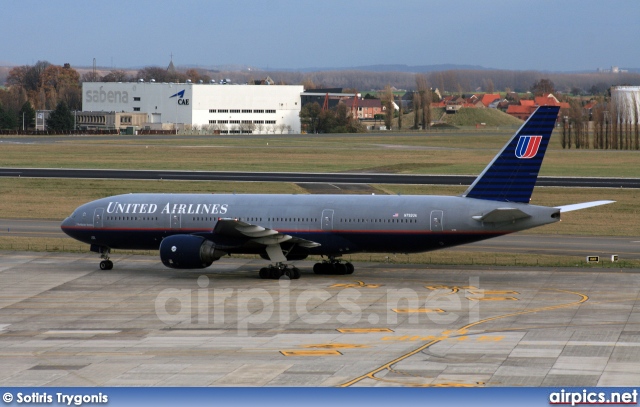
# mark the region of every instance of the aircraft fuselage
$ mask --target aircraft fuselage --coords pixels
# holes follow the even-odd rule
[[[235,219],[297,237],[319,243],[319,246],[304,249],[292,247],[294,253],[337,255],[360,252],[407,253],[429,251],[485,239],[559,221],[559,209],[516,203],[509,203],[452,196],[331,195],[141,194],[127,194],[100,199],[81,206],[62,223],[62,228],[69,236],[89,244],[119,249],[157,250],[163,238],[176,234],[200,235],[222,247],[229,247],[228,253],[264,253],[264,245],[244,244],[230,236],[215,234],[214,229],[220,219]],[[513,220],[487,223],[473,218],[506,206],[523,209],[530,217]]]

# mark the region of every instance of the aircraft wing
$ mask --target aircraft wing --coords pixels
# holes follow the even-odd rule
[[[474,216],[472,216],[473,219],[480,222],[490,223],[509,222],[516,220],[530,217],[530,215],[516,208],[496,208],[487,213]]]
[[[233,218],[220,218],[212,231],[216,234],[239,238],[244,238],[259,244],[267,246],[277,245],[284,242],[293,243],[301,247],[310,248],[320,246],[319,243],[293,236],[287,234],[281,233],[276,230],[249,223]]]
[[[595,201],[575,204],[554,207],[557,209],[560,209],[561,213],[579,210],[592,207],[597,206],[608,204],[616,202],[611,200],[603,200],[599,201]]]

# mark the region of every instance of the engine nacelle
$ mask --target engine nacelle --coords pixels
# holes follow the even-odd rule
[[[226,253],[215,249],[215,243],[200,236],[190,235],[172,235],[163,239],[159,247],[160,257],[163,264],[169,268],[182,269],[189,269],[206,268],[221,257]]]

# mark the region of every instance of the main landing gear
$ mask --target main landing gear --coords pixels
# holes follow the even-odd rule
[[[349,262],[343,262],[334,258],[336,257],[329,257],[329,260],[326,260],[320,263],[316,263],[313,268],[314,274],[337,275],[342,275],[353,274],[355,267]]]
[[[285,264],[281,263],[277,263],[271,266],[260,269],[259,275],[261,279],[278,279],[283,276],[289,277],[291,279],[299,279],[301,275],[299,268],[293,267],[289,268],[289,266]]]

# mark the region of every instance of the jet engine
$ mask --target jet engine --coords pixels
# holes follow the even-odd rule
[[[182,269],[189,269],[206,268],[221,257],[227,253],[216,249],[215,243],[200,236],[190,235],[172,235],[163,239],[160,245],[159,250],[162,263],[169,268]]]

